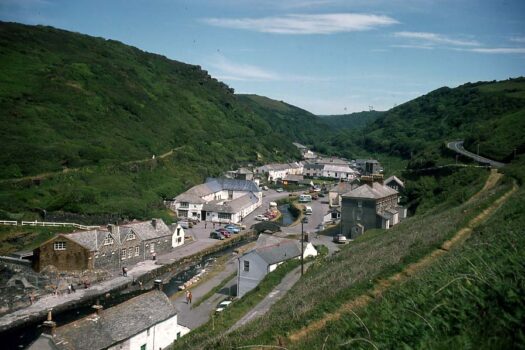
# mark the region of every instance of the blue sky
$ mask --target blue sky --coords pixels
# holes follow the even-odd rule
[[[310,0],[89,0],[0,0],[0,20],[32,24],[43,24],[96,36],[114,39],[150,52],[162,54],[172,59],[199,65],[240,93],[253,93],[288,102],[318,114],[340,114],[370,109],[385,110],[442,86],[454,87],[469,81],[498,80],[525,75],[525,1],[479,0]]]

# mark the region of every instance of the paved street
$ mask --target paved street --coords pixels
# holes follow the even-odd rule
[[[478,155],[474,153],[467,151],[463,146],[463,141],[452,141],[454,142],[449,142],[447,143],[447,147],[452,150],[465,156],[469,157],[474,160],[480,163],[488,164],[493,167],[498,168],[505,166],[505,164],[500,162],[495,161]]]

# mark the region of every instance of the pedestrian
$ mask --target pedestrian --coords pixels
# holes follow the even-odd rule
[[[31,292],[29,298],[30,298],[30,302],[31,306],[33,304],[35,299],[34,292]]]
[[[153,252],[152,255],[152,260],[154,260],[155,262],[156,258],[156,252]]]
[[[189,300],[189,304],[193,303],[192,302],[192,294],[190,290],[189,292],[189,296],[188,294]]]
[[[70,287],[72,292],[75,293],[76,293],[76,290],[73,283],[71,283]]]
[[[213,227],[215,230],[215,222],[213,222]]]
[[[69,284],[68,287],[67,293],[70,294],[71,294],[72,290],[71,288],[71,284]]]
[[[189,304],[190,302],[190,294],[189,290],[186,290],[185,296],[186,298],[186,303]]]
[[[127,277],[127,268],[126,267],[122,267],[122,273],[124,277]]]

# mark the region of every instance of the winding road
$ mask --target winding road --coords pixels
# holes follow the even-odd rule
[[[489,164],[491,167],[498,168],[505,166],[505,164],[500,162],[495,161],[478,155],[474,153],[467,151],[463,146],[464,140],[459,140],[457,141],[447,142],[446,147],[460,154],[468,157],[480,163]]]

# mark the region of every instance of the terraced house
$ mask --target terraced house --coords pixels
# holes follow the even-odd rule
[[[179,225],[167,226],[162,219],[152,219],[151,221],[139,222],[134,222],[124,225],[108,225],[107,229],[101,229],[75,232],[70,234],[60,234],[45,242],[34,250],[34,269],[39,271],[51,265],[62,271],[68,271],[92,269],[115,269],[124,266],[130,266],[145,260],[152,259],[154,254],[168,252],[171,248],[184,244],[184,231]]]

